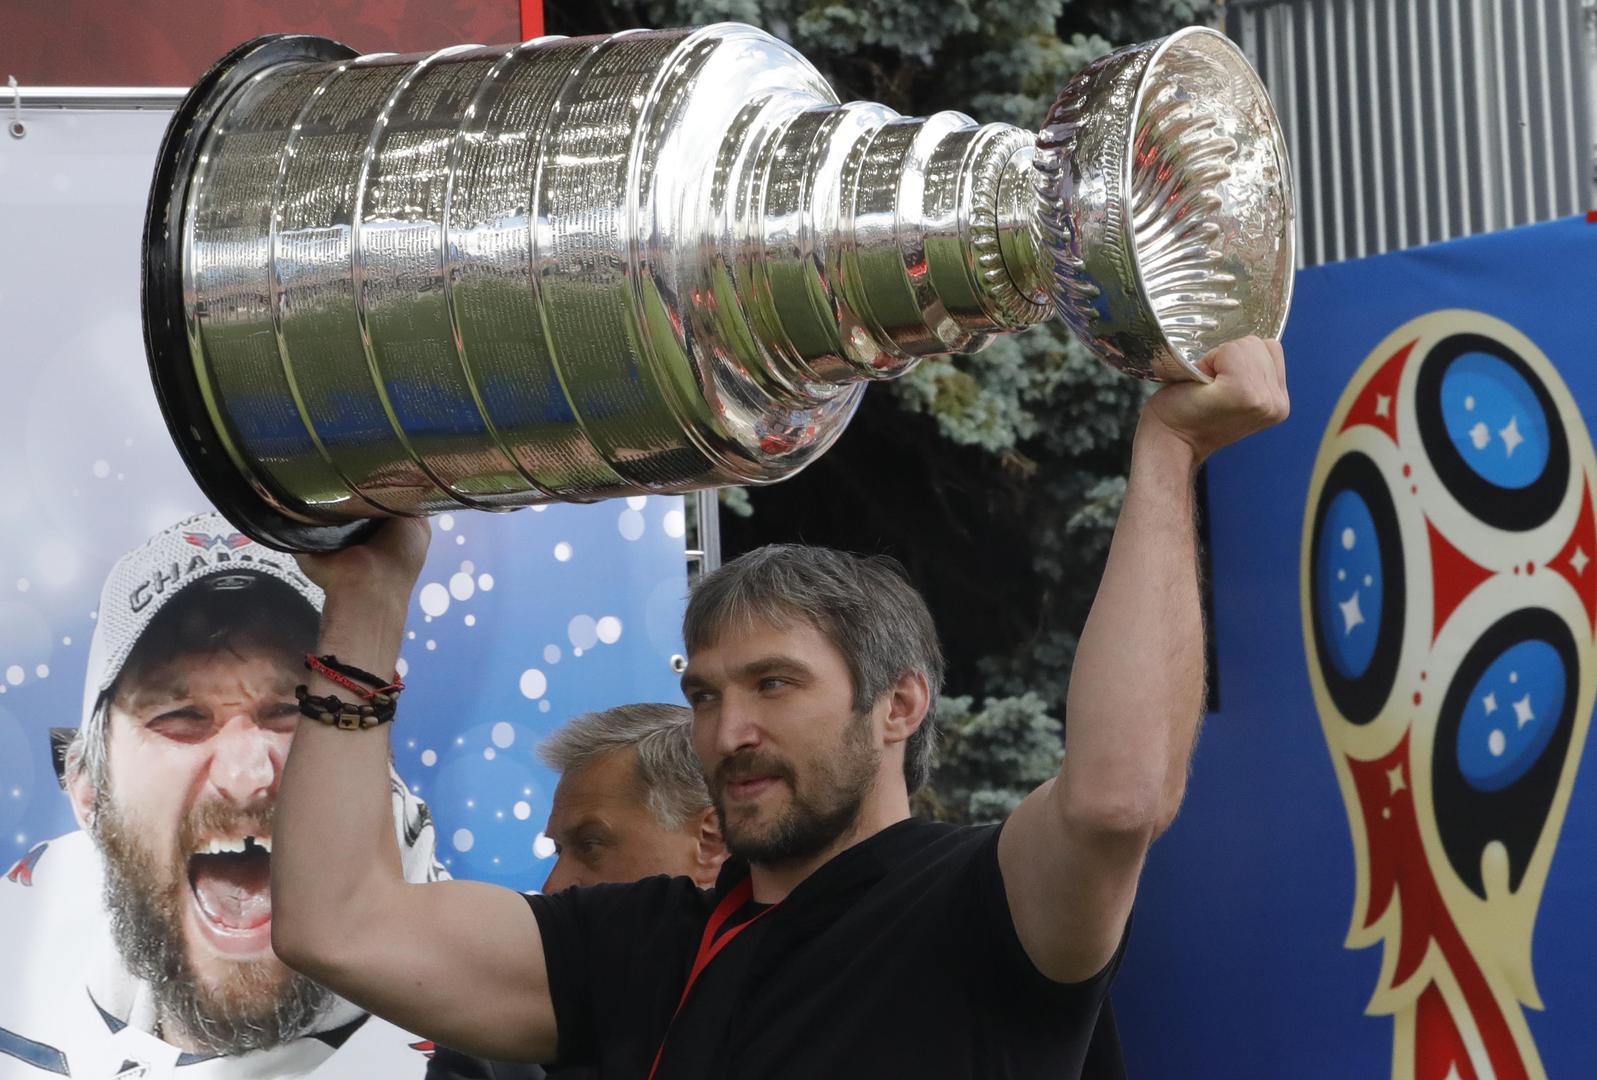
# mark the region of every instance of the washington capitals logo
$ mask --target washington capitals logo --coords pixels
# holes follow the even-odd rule
[[[46,841],[37,844],[12,866],[5,876],[7,880],[26,887],[33,884],[33,875],[36,865],[50,843]]]
[[[236,532],[223,535],[215,535],[198,532],[184,532],[184,540],[189,544],[207,550],[213,547],[220,547],[232,550],[248,545],[251,541],[247,536]]]

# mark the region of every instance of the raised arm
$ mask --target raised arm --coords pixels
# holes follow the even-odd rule
[[[362,731],[339,730],[305,718],[299,724],[283,774],[275,815],[272,866],[272,944],[285,963],[399,1027],[481,1056],[505,1060],[551,1060],[557,1047],[540,933],[525,899],[511,890],[472,881],[409,884],[402,874],[389,791],[389,724]],[[302,557],[301,566],[327,593],[318,652],[380,675],[394,671],[409,598],[426,553],[429,531],[423,520],[389,522],[370,542],[329,556]],[[307,673],[311,693],[352,699],[352,692]]]
[[[998,858],[1020,942],[1041,972],[1061,982],[1089,978],[1111,958],[1123,933],[1148,845],[1172,822],[1180,803],[1202,708],[1204,655],[1193,506],[1193,483],[1197,467],[1212,451],[1286,418],[1288,407],[1283,356],[1279,343],[1250,338],[1224,345],[1205,359],[1215,381],[1167,386],[1149,399],[1136,432],[1127,491],[1097,595],[1078,645],[1067,700],[1065,760],[1059,774],[1031,794],[1005,823]]]

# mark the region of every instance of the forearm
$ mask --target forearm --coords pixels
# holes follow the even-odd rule
[[[1078,645],[1067,701],[1066,757],[1055,792],[1066,814],[1113,829],[1156,832],[1168,824],[1179,802],[1199,720],[1203,693],[1203,630],[1198,583],[1193,486],[1198,460],[1191,446],[1146,415],[1138,428],[1127,491],[1100,586]]]
[[[492,1058],[548,1060],[556,1051],[556,1031],[538,928],[525,898],[512,891],[480,882],[456,881],[410,884],[404,880],[391,800],[388,724],[350,732],[305,719],[298,726],[279,788],[272,866],[273,944],[282,960],[354,1003],[406,1030]],[[424,518],[386,521],[364,542],[331,554],[300,556],[300,566],[326,593],[318,651],[383,678],[394,672],[410,597],[425,558],[430,533]],[[350,700],[354,691],[314,676],[306,680],[312,694]]]
[[[1099,970],[1121,939],[1150,840],[1169,823],[1178,808],[1200,716],[1203,688],[1203,629],[1199,598],[1193,495],[1195,469],[1205,455],[1287,417],[1284,357],[1277,343],[1248,338],[1222,345],[1202,361],[1212,380],[1168,385],[1149,400],[1138,428],[1127,492],[1099,590],[1078,646],[1067,703],[1065,760],[1060,773],[1021,803],[1000,832],[998,856],[1016,932],[1038,969],[1058,980],[1081,979]]]
[[[386,884],[399,885],[403,879],[393,816],[389,778],[389,724],[363,730],[341,730],[306,718],[299,724],[284,771],[277,804],[272,872],[274,942],[291,953],[318,949],[322,941],[338,937],[338,915],[363,910],[359,898]],[[317,651],[381,676],[395,671],[408,596],[366,595],[346,590],[328,594]],[[311,694],[353,699],[352,691],[307,671],[307,685]]]

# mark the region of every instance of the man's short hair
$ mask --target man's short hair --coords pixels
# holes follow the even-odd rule
[[[624,705],[576,717],[540,744],[538,753],[548,766],[563,774],[579,768],[612,751],[627,748],[635,750],[636,776],[647,806],[664,829],[678,829],[711,803],[700,763],[692,744],[692,712],[681,706],[659,703],[640,703]]]
[[[794,618],[813,626],[843,654],[851,674],[855,712],[867,712],[906,672],[917,671],[925,678],[930,696],[925,720],[905,745],[904,772],[908,791],[914,793],[928,780],[936,744],[936,711],[944,673],[944,662],[931,612],[897,560],[884,556],[865,556],[803,545],[769,545],[744,554],[703,578],[690,595],[682,632],[689,655],[762,620],[781,623]]]

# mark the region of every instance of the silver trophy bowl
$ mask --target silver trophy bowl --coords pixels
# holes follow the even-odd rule
[[[1278,337],[1288,311],[1294,210],[1285,150],[1266,93],[1238,50],[1216,32],[1195,28],[1100,59],[1068,83],[1038,136],[949,112],[909,119],[875,103],[840,104],[827,82],[791,47],[750,26],[728,25],[365,57],[327,39],[282,35],[242,44],[205,75],[176,113],[158,159],[145,231],[144,328],[152,378],[172,436],[207,497],[244,532],[283,551],[329,550],[359,541],[382,518],[773,482],[801,469],[838,438],[869,382],[903,375],[923,356],[970,351],[1057,314],[1109,364],[1145,378],[1203,378],[1196,361],[1218,343],[1250,333]]]

